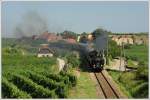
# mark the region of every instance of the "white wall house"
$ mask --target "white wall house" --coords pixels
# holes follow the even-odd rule
[[[122,43],[127,44],[133,44],[133,39],[129,37],[128,38],[120,37],[122,38],[117,37],[113,37],[112,40],[116,41],[117,45],[122,45]]]
[[[48,48],[43,48],[39,49],[37,56],[38,57],[52,57],[53,56],[53,52]]]

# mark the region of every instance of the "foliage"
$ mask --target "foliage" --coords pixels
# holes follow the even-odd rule
[[[148,75],[149,77],[148,70],[148,65],[142,65],[140,63],[136,73],[136,78],[139,79],[143,80],[147,82],[148,82]]]
[[[76,85],[76,78],[74,78],[74,76],[69,75],[66,73],[63,74],[65,75],[59,75],[58,72],[55,71],[56,67],[55,68],[53,66],[56,65],[56,58],[55,57],[51,58],[37,58],[36,56],[30,55],[23,55],[12,53],[14,54],[4,54],[3,52],[2,59],[2,67],[3,71],[2,73],[2,77],[6,77],[9,81],[15,85],[16,85],[19,90],[24,91],[31,95],[32,98],[56,98],[54,97],[61,98],[66,98],[68,95],[68,90],[74,86]],[[3,93],[4,93],[8,90],[4,90]],[[53,67],[54,69],[53,71]],[[6,96],[5,98],[7,98]],[[17,98],[16,96],[15,98]],[[9,92],[8,93],[9,95]]]
[[[63,38],[66,39],[68,38],[77,39],[77,34],[76,33],[71,31],[65,30],[64,32],[60,33]]]
[[[3,54],[12,54],[10,55],[15,54],[20,54],[18,55],[22,54],[21,50],[16,48],[6,47],[8,48],[3,48],[2,50]]]
[[[22,90],[27,92],[28,93],[34,98],[46,98],[50,97],[54,98],[57,97],[61,98],[65,98],[67,97],[69,88],[70,88],[76,85],[77,80],[75,76],[69,73],[61,72],[61,73],[56,75],[57,74],[52,74],[41,72],[43,73],[39,72],[40,73],[36,72],[27,70],[20,70],[17,75],[17,72],[10,73],[10,72],[3,74],[3,78],[4,76],[6,77],[10,80],[9,81],[13,82],[13,84],[17,85],[18,88]],[[43,91],[43,94],[39,95],[41,90],[42,93]],[[2,91],[5,93],[6,90]],[[58,79],[59,77],[59,81],[57,81]],[[53,77],[51,77],[52,75]],[[55,75],[56,77],[54,77]]]
[[[128,68],[137,68],[139,66],[135,64],[133,60],[129,59],[128,58],[127,63]]]
[[[143,69],[143,66],[141,70],[140,71],[138,66],[138,71],[134,72],[121,72],[109,71],[110,74],[113,78],[120,86],[120,87],[124,87],[122,88],[127,95],[132,97],[133,98],[147,98],[148,96],[148,76],[147,72],[146,73],[145,75],[145,72],[145,71],[148,71],[149,70],[145,69]],[[143,70],[144,70],[145,70],[144,72]]]
[[[58,84],[54,81],[53,80],[48,78],[44,76],[39,74],[32,71],[28,71],[30,70],[26,71],[26,73],[29,74],[25,76],[31,79],[36,83],[45,87],[45,88],[54,89],[59,85],[60,84]]]
[[[120,56],[121,52],[120,48],[115,41],[111,40],[109,40],[108,51],[109,54],[107,55],[111,55],[112,58],[114,58],[118,56]]]
[[[37,58],[36,56],[28,55],[23,55],[25,56],[21,55],[15,55],[11,54],[13,55],[2,55],[2,67],[4,72],[6,71],[4,70],[18,69],[22,68],[23,69],[27,69],[34,70],[45,71],[43,70],[51,72],[56,72],[55,70],[56,68],[52,70],[53,67],[52,66],[56,64],[56,59],[55,57],[51,58]]]
[[[13,78],[12,82],[18,86],[18,88],[20,88],[24,91],[28,91],[26,92],[30,93],[30,95],[34,98],[55,98],[56,97],[54,93],[54,91],[51,91],[45,88],[44,88],[41,86],[35,83],[31,80],[21,75],[17,74],[13,74]]]
[[[144,45],[133,45],[129,48],[131,49],[125,49],[125,52],[126,58],[136,61],[140,62],[143,61],[146,63],[147,61],[148,63],[148,46]]]
[[[80,71],[79,74],[80,72],[80,76],[78,78],[76,88],[75,86],[73,90],[72,88],[69,92],[69,98],[74,99],[87,99],[85,98],[94,99],[98,99],[99,98],[96,93],[97,91],[95,87],[96,83],[95,82],[91,80],[90,75],[88,72],[84,72]]]
[[[6,78],[2,77],[2,89],[3,93],[2,91],[2,97],[5,98],[31,98],[31,96],[25,92],[22,91],[17,88],[13,83],[9,82]]]
[[[80,37],[80,41],[79,42],[83,43],[87,43],[88,39],[87,40],[87,36],[83,35]]]
[[[132,45],[133,44],[125,44],[124,47],[124,49],[130,49]]]
[[[136,86],[136,87],[131,90],[131,95],[132,93],[133,97],[140,98],[148,98],[148,82],[144,82],[140,84]]]
[[[80,61],[75,54],[71,53],[68,53],[66,56],[68,64],[70,64],[73,68],[78,67],[79,67],[80,63]]]

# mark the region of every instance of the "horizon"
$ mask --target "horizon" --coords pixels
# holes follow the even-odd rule
[[[16,35],[15,30],[17,26],[17,32],[22,32],[23,30],[23,35],[36,35],[40,34],[43,30],[56,33],[66,31],[64,30],[72,31],[79,34],[83,32],[87,32],[89,33],[93,32],[96,28],[103,28],[114,33],[130,33],[149,32],[148,23],[148,2],[146,1],[105,1],[88,1],[90,2],[84,1],[35,1],[14,1],[12,2],[8,1],[4,1],[6,2],[2,2],[2,37],[15,37]],[[29,14],[33,16],[28,16]],[[27,16],[29,20],[26,19]],[[27,22],[31,22],[30,24]],[[39,25],[38,27],[36,26]],[[29,32],[32,31],[31,33]]]

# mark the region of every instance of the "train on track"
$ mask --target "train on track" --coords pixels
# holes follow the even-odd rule
[[[99,36],[97,36],[97,37],[92,34],[89,34],[88,37],[87,41],[88,40],[86,43],[81,43],[79,44],[85,47],[86,55],[85,53],[86,57],[86,61],[88,62],[88,67],[95,70],[100,71],[102,71],[105,63],[106,62],[105,59],[104,52],[107,48],[108,41],[107,40],[107,36],[108,38],[107,34],[102,34]]]
[[[99,52],[95,50],[92,51],[91,51],[87,54],[87,58],[88,66],[92,69],[96,71],[102,71],[104,66],[105,60],[102,53],[103,52]]]

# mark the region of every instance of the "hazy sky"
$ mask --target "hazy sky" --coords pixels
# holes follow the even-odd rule
[[[101,1],[93,2],[83,2],[79,1],[75,2],[51,2],[53,1],[45,2],[27,2],[29,1],[23,2],[12,2],[6,1],[8,2],[2,2],[2,36],[14,36],[13,34],[16,27],[16,26],[24,23],[24,16],[29,12],[35,12],[39,14],[41,18],[42,19],[47,23],[47,27],[49,32],[61,32],[66,29],[66,30],[70,30],[78,33],[85,32],[91,32],[98,27],[101,27],[113,32],[148,32],[148,2],[144,2],[138,1],[131,2],[127,1],[123,2],[115,1],[117,2],[105,2]]]

